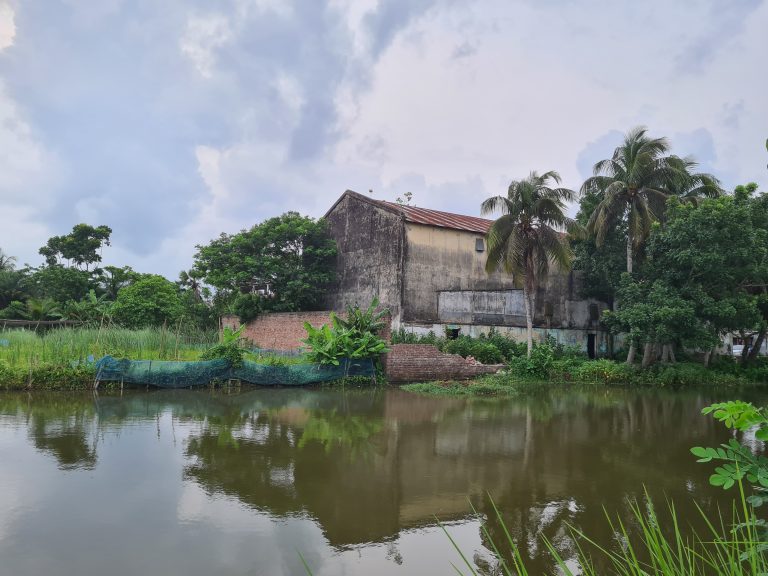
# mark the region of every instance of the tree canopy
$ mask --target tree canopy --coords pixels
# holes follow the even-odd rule
[[[85,266],[86,271],[91,264],[101,261],[100,249],[105,245],[110,245],[111,228],[105,225],[93,226],[81,223],[74,226],[71,233],[61,236],[52,236],[38,252],[45,257],[46,263],[50,266],[58,264],[61,258],[73,263],[78,267]]]
[[[281,311],[312,310],[322,308],[322,299],[328,286],[334,277],[335,242],[330,238],[325,221],[302,216],[295,212],[289,212],[236,234],[223,234],[205,246],[198,246],[193,269],[197,276],[218,290],[230,293],[233,298],[238,294],[255,294],[261,297],[264,310]]]

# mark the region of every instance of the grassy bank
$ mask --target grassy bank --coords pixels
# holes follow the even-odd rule
[[[431,335],[421,336],[399,332],[392,339],[399,342],[431,344],[446,352],[474,358],[484,363],[505,363],[507,368],[502,373],[467,382],[420,383],[403,386],[406,390],[424,394],[462,396],[470,395],[483,396],[494,395],[513,396],[533,389],[535,384],[559,385],[571,383],[668,387],[703,385],[733,386],[768,383],[768,359],[761,358],[745,367],[730,357],[716,358],[708,368],[681,355],[681,361],[674,363],[657,363],[646,369],[641,369],[639,365],[628,365],[620,360],[605,359],[589,360],[581,350],[550,340],[535,344],[531,357],[527,357],[526,346],[496,333],[474,339],[465,335],[451,341]]]
[[[707,368],[697,363],[682,363],[658,365],[646,370],[607,359],[591,360],[570,358],[550,361],[545,367],[537,367],[529,361],[510,363],[507,369],[499,374],[484,376],[474,380],[459,382],[430,382],[401,385],[401,389],[420,394],[446,396],[497,396],[512,397],[531,393],[555,386],[581,385],[666,387],[675,388],[700,385],[733,386],[764,384],[764,378],[749,377],[749,372],[730,365],[718,368]]]
[[[87,362],[108,355],[120,358],[155,360],[196,360],[204,350],[217,341],[216,332],[185,332],[179,333],[161,328],[134,330],[115,328],[99,329],[77,328],[66,328],[40,332],[25,330],[0,330],[0,389],[11,390],[30,389],[53,390],[84,390],[92,387],[95,377],[95,368]]]

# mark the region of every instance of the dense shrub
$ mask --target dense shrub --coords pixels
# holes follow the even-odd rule
[[[656,365],[654,369],[643,374],[643,379],[649,383],[660,386],[689,386],[706,384],[707,385],[729,385],[742,383],[743,379],[737,375],[711,370],[701,364],[689,363],[677,363],[670,365]]]
[[[501,351],[493,344],[485,340],[472,338],[465,336],[447,341],[443,347],[442,351],[448,353],[460,355],[465,358],[470,356],[484,364],[496,364],[504,362],[504,357]]]
[[[598,359],[584,362],[576,368],[573,374],[574,379],[583,382],[591,382],[611,384],[629,383],[633,377],[634,371],[633,367],[625,364],[606,359]]]
[[[513,358],[526,355],[527,351],[527,345],[523,342],[518,342],[508,337],[502,335],[492,329],[488,335],[481,335],[479,339],[484,340],[493,345],[501,352],[505,360],[508,361]]]
[[[258,317],[263,311],[264,307],[263,298],[258,294],[254,294],[250,293],[246,294],[240,293],[235,298],[232,305],[233,312],[239,317],[240,322],[244,324]]]

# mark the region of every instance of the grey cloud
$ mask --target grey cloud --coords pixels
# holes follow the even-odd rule
[[[465,42],[453,49],[452,56],[453,59],[461,59],[473,56],[477,53],[477,48],[473,45],[468,42]]]
[[[743,29],[745,21],[761,4],[764,0],[740,0],[736,2],[722,2],[714,0],[709,3],[704,30],[678,54],[676,60],[676,73],[700,73],[711,63],[720,49],[726,44],[735,40]]]
[[[322,163],[340,136],[335,99],[341,86],[351,81],[354,93],[366,89],[365,64],[356,60],[345,15],[329,2],[298,1],[287,11],[240,10],[235,0],[215,4],[167,0],[161,6],[152,0],[110,3],[108,10],[90,10],[88,1],[66,4],[44,0],[18,2],[16,43],[0,58],[0,71],[14,100],[23,105],[23,115],[40,137],[41,144],[59,159],[67,176],[59,181],[53,202],[39,208],[52,230],[65,231],[84,213],[114,228],[114,242],[142,255],[150,252],[164,239],[172,237],[192,218],[209,193],[199,175],[195,147],[202,144],[224,149],[250,142],[282,151],[285,161],[251,181],[234,174],[235,192],[253,203],[254,192],[282,199],[280,190],[298,186],[280,172],[311,172],[314,163]],[[203,18],[213,10],[228,23],[228,38],[206,45],[214,65],[206,79],[180,47],[190,17]],[[421,0],[417,2],[382,2],[366,21],[374,32],[373,52],[362,57],[370,67],[401,27],[434,3]],[[300,103],[288,102],[275,86],[282,75],[296,81]]]

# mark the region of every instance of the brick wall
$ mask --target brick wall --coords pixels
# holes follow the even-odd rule
[[[406,382],[417,382],[441,380],[457,380],[470,379],[480,375],[494,373],[501,369],[504,365],[481,365],[455,354],[448,354],[440,352],[435,346],[416,344],[398,344],[390,346],[390,351],[384,358],[384,365],[388,381],[401,383]]]
[[[259,348],[279,350],[294,350],[304,346],[301,340],[305,339],[307,334],[303,324],[308,321],[315,329],[330,322],[330,311],[316,311],[314,312],[279,313],[263,314],[248,323],[242,334],[244,338],[251,341]],[[235,316],[225,316],[221,319],[222,327],[239,328],[240,324],[239,319]],[[390,335],[390,325],[387,323],[380,336],[389,342]],[[347,316],[343,313],[337,313],[342,319]]]
[[[280,313],[264,314],[249,322],[243,332],[243,337],[252,342],[259,348],[282,350],[294,350],[304,345],[300,342],[307,336],[304,326],[304,322],[309,322],[312,326],[317,327],[330,322],[328,311],[318,311],[314,312]],[[241,324],[236,316],[223,316],[222,321],[222,327],[238,328]]]

